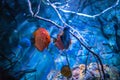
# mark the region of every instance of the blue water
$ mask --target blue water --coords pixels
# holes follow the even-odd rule
[[[120,1],[118,0],[62,0],[50,0],[50,2],[46,0],[1,0],[0,3],[0,80],[13,80],[12,76],[16,80],[52,80],[54,79],[49,79],[48,74],[52,71],[60,72],[61,69],[63,65],[69,65],[71,69],[71,70],[76,66],[81,64],[89,65],[89,64],[97,61],[99,62],[98,58],[95,57],[94,53],[99,57],[103,65],[107,65],[112,66],[119,70],[120,68],[120,41]],[[51,37],[51,41],[48,47],[43,50],[44,51],[39,51],[34,45],[34,40],[33,42],[34,35],[33,35],[36,30],[41,27],[47,30]],[[58,49],[55,45],[54,43],[54,39],[57,38],[57,35],[62,32],[65,26],[69,27],[71,29],[65,34],[64,38],[68,35],[70,35],[67,40],[63,42],[67,45],[70,38],[71,43],[68,49],[63,50],[63,51]],[[55,72],[54,76],[58,74],[56,73]],[[87,64],[86,63],[87,58],[88,59]],[[118,78],[115,79],[119,80]],[[19,72],[22,71],[24,72]]]

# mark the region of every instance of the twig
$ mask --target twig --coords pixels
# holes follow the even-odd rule
[[[37,15],[35,15],[34,18],[36,18],[50,23],[61,29],[62,29],[64,28],[53,21],[49,19],[44,18]]]
[[[29,11],[33,17],[34,14],[32,10],[31,4],[30,0],[27,0],[29,8]]]
[[[82,16],[90,18],[95,18],[102,15],[103,14],[111,9],[115,7],[119,4],[120,1],[118,0],[117,0],[115,4],[111,6],[99,13],[94,15],[90,15],[81,13],[77,13],[73,11],[65,10],[61,8],[58,8],[59,10],[65,13],[69,13],[79,15],[77,16]]]
[[[36,16],[38,14],[40,10],[41,0],[40,0],[38,5],[37,10],[35,14]]]

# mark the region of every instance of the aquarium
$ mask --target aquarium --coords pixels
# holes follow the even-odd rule
[[[0,80],[120,80],[120,0],[0,0]]]

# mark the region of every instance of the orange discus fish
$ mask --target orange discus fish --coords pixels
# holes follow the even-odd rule
[[[47,47],[48,47],[49,44],[51,40],[50,41],[50,36],[47,30],[43,28],[38,28],[34,33],[34,44],[37,49],[41,51],[42,51]]]
[[[64,46],[62,42],[60,37],[61,35],[62,34],[58,34],[57,39],[53,42],[55,42],[55,45],[58,49],[63,50],[64,48]]]

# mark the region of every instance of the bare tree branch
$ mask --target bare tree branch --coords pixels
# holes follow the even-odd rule
[[[65,13],[69,13],[79,15],[77,16],[82,16],[90,18],[95,18],[102,15],[103,14],[108,11],[117,6],[118,6],[118,5],[120,1],[118,0],[117,0],[115,4],[111,6],[99,13],[94,15],[90,15],[81,13],[78,13],[73,11],[65,10],[61,8],[56,8]]]

